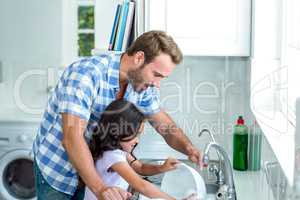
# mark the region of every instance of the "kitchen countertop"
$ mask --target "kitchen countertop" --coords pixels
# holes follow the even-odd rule
[[[262,170],[258,171],[238,171],[234,170],[234,179],[237,197],[237,200],[273,200],[272,192],[269,188],[268,184],[267,184],[264,172]]]

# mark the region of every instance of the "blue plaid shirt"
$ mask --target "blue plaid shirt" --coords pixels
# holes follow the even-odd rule
[[[64,71],[53,93],[50,97],[39,128],[38,133],[33,145],[33,150],[37,164],[47,182],[55,189],[68,194],[73,195],[77,187],[78,181],[78,175],[76,170],[70,162],[67,154],[62,144],[62,117],[61,113],[69,113],[80,117],[88,122],[85,136],[89,138],[89,130],[99,119],[101,114],[110,103],[116,99],[116,95],[119,90],[119,71],[121,54],[115,54],[111,54],[86,58],[72,64]],[[151,86],[146,90],[140,93],[134,91],[132,85],[128,84],[124,98],[132,102],[147,115],[150,115],[159,112],[159,90]]]

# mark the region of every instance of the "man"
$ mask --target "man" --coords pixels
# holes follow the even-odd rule
[[[124,98],[136,104],[148,117],[150,123],[162,136],[171,147],[189,156],[190,160],[196,163],[200,163],[201,159],[200,153],[191,143],[181,130],[174,122],[159,106],[158,88],[162,79],[170,75],[175,66],[182,61],[182,53],[172,38],[161,31],[149,31],[137,38],[124,54],[110,54],[83,59],[70,65],[63,74],[48,102],[39,131],[33,146],[35,157],[35,169],[38,199],[78,199],[82,192],[78,187],[78,176],[94,192],[98,199],[109,200],[126,200],[130,194],[115,187],[107,187],[96,172],[91,154],[85,139],[89,136],[89,130],[100,117],[106,106],[115,99]]]

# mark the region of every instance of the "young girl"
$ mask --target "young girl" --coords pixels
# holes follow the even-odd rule
[[[141,178],[139,175],[152,175],[165,172],[174,169],[178,161],[170,158],[165,161],[163,165],[157,165],[145,164],[136,159],[132,153],[135,147],[138,143],[138,135],[142,132],[143,128],[144,115],[130,102],[123,100],[116,100],[110,104],[102,115],[97,127],[94,131],[90,145],[90,149],[95,162],[96,168],[106,185],[111,186],[117,186],[127,191],[129,185],[137,191],[150,198],[162,198],[168,200],[174,200],[174,198],[159,190],[156,186]],[[89,188],[86,188],[84,200],[96,200],[96,197]]]

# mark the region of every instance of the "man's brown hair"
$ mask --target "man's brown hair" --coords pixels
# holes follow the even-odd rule
[[[153,31],[146,32],[139,36],[131,45],[126,51],[126,52],[129,56],[133,56],[135,53],[139,51],[143,51],[145,55],[145,64],[149,63],[157,56],[161,53],[163,53],[168,54],[171,58],[173,63],[178,64],[182,61],[182,53],[178,46],[175,42],[172,37],[168,35],[163,31],[157,31],[153,30]]]

